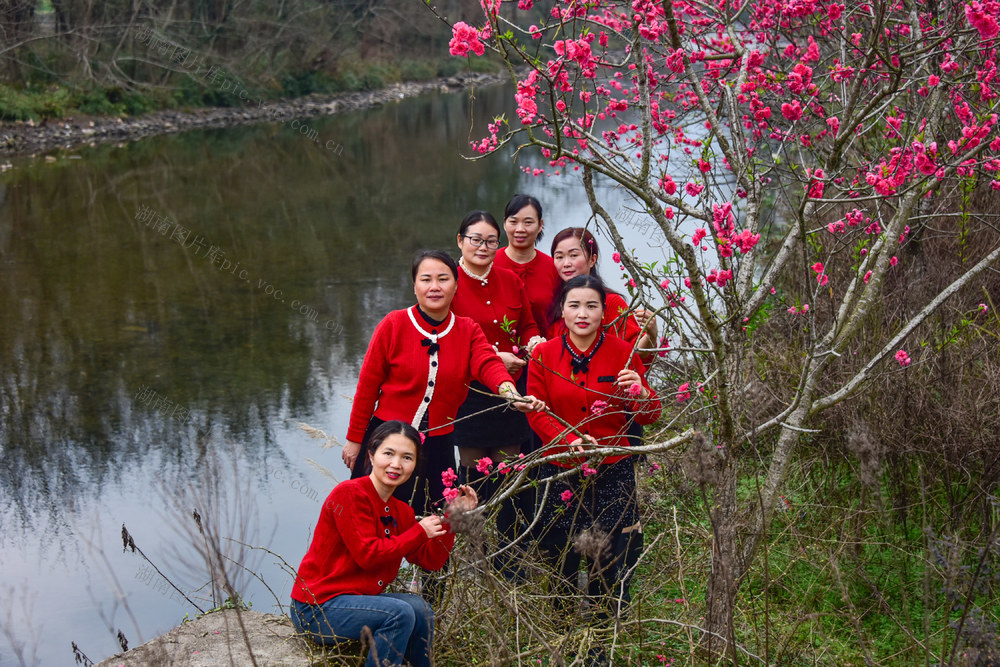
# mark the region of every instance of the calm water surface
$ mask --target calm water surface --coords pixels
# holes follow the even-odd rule
[[[136,647],[198,611],[155,574],[137,552],[121,548],[123,523],[137,546],[196,604],[206,610],[214,604],[194,509],[234,562],[229,575],[257,611],[278,611],[275,598],[286,605],[291,579],[278,557],[249,547],[264,546],[295,567],[304,553],[323,498],[345,473],[337,448],[325,449],[298,426],[304,422],[342,440],[358,372],[371,330],[387,311],[413,303],[409,258],[422,246],[453,250],[457,225],[467,210],[486,207],[498,217],[512,192],[534,192],[546,208],[547,232],[586,222],[589,210],[578,178],[529,178],[518,168],[545,166],[526,154],[515,165],[507,154],[476,162],[464,160],[471,119],[479,128],[506,108],[511,90],[491,87],[475,94],[431,95],[368,111],[312,121],[320,143],[275,125],[199,132],[81,150],[77,159],[25,161],[0,178],[0,610],[0,664],[71,665],[71,641],[96,662],[118,651],[118,630]],[[660,256],[656,235],[629,227],[631,239],[650,260]],[[623,206],[619,192],[603,186],[610,210]],[[339,156],[321,148],[331,138],[345,147]],[[619,273],[605,260],[604,275]]]

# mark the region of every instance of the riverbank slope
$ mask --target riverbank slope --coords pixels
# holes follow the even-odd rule
[[[496,85],[510,80],[507,73],[491,74],[468,72],[422,82],[397,83],[377,90],[320,96],[309,96],[291,100],[234,107],[205,108],[188,111],[161,111],[135,117],[80,116],[47,121],[43,123],[11,122],[0,124],[0,157],[29,156],[102,143],[126,142],[157,135],[175,133],[195,129],[209,129],[268,122],[288,124],[314,140],[319,141],[307,123],[300,120],[365,109],[434,91],[452,92],[477,86]],[[326,145],[326,149],[337,154],[338,146]]]

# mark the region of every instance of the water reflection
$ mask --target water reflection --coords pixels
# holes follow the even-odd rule
[[[299,507],[294,528],[275,535],[276,549],[297,564],[319,505],[303,488],[326,492],[333,484],[305,462],[306,454],[335,469],[336,455],[326,455],[286,421],[311,421],[335,434],[342,429],[350,395],[370,331],[386,311],[410,303],[409,258],[421,246],[451,247],[455,226],[464,210],[485,206],[497,209],[518,186],[519,173],[501,160],[467,162],[458,155],[467,146],[470,112],[480,124],[502,108],[502,89],[479,91],[474,106],[465,95],[437,95],[316,122],[320,143],[277,126],[198,132],[85,150],[82,159],[29,163],[4,175],[0,184],[0,444],[5,465],[0,470],[0,562],[4,586],[26,580],[36,622],[60,628],[60,643],[38,647],[42,664],[66,664],[69,641],[104,633],[103,624],[86,610],[115,608],[113,587],[95,582],[95,600],[80,599],[77,617],[71,619],[59,591],[91,556],[78,540],[99,522],[107,554],[116,552],[114,527],[127,515],[153,552],[169,540],[152,487],[181,492],[219,442],[234,442],[260,501]],[[158,610],[140,620],[145,638],[178,622],[181,612],[155,598],[145,601]],[[97,659],[114,651],[113,642],[94,639],[89,657]],[[13,636],[30,636],[31,619],[14,620]],[[339,156],[321,148],[331,138],[345,147]],[[135,219],[139,210],[153,211],[161,222]],[[0,663],[13,653],[0,639]],[[137,603],[150,589],[131,591]],[[128,562],[123,583],[138,565]]]
[[[152,575],[137,554],[120,552],[119,528],[124,521],[138,544],[187,593],[205,604],[208,574],[192,533],[190,510],[197,506],[232,538],[268,547],[295,566],[304,552],[322,499],[345,473],[336,451],[326,451],[293,424],[305,421],[343,438],[359,366],[372,329],[387,311],[413,303],[409,258],[421,246],[454,250],[454,233],[464,212],[483,207],[499,215],[512,192],[533,192],[543,200],[548,233],[586,223],[591,213],[577,178],[525,177],[517,168],[545,166],[536,155],[468,162],[461,155],[489,120],[506,109],[512,90],[492,87],[475,94],[431,95],[370,111],[311,122],[319,142],[277,125],[197,132],[81,151],[82,159],[27,163],[0,177],[0,396],[0,598],[24,601],[16,613],[0,619],[0,663],[13,658],[18,641],[35,650],[40,664],[67,664],[71,639],[96,661],[116,651],[115,631],[122,628],[133,646],[173,627],[193,608]],[[291,582],[278,559],[245,552],[238,557],[264,576],[283,603]],[[270,610],[275,600],[251,578],[247,590],[255,609]],[[604,207],[616,211],[625,202],[620,191],[598,181]],[[654,259],[663,251],[629,228],[625,238]],[[606,251],[601,269],[605,276],[618,276]],[[339,156],[322,148],[329,139],[345,147]]]

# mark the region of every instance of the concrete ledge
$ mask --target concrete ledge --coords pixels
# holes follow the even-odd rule
[[[342,655],[337,652],[326,652],[297,635],[288,617],[252,611],[240,612],[240,619],[234,609],[227,609],[200,617],[127,652],[109,658],[99,663],[97,667],[144,667],[152,665],[179,665],[191,667],[221,667],[252,665],[240,624],[241,619],[258,667],[301,667],[319,664],[360,665],[364,661],[356,655]],[[345,646],[347,650],[361,648],[353,643]]]

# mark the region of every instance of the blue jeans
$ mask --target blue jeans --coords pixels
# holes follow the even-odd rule
[[[339,639],[361,640],[363,628],[368,628],[374,637],[374,644],[367,657],[366,667],[377,667],[383,665],[401,665],[404,659],[416,667],[429,667],[433,632],[433,613],[429,605],[418,595],[399,593],[384,593],[380,595],[338,595],[317,606],[292,599],[290,618],[298,631],[306,634],[315,642],[326,645],[336,644]]]

